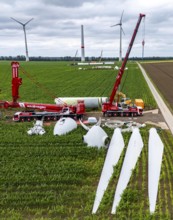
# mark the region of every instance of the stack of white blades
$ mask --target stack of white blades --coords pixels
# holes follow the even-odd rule
[[[155,128],[151,128],[149,133],[148,154],[148,185],[149,205],[150,205],[149,209],[151,214],[155,212],[158,189],[163,153],[164,146]],[[132,172],[136,165],[138,159],[140,155],[144,144],[138,128],[135,128],[131,136],[128,144],[126,153],[119,178],[116,189],[113,204],[111,214],[115,214],[123,193],[127,186],[131,176]],[[124,147],[124,141],[120,129],[116,128],[112,137],[101,175],[97,190],[93,208],[92,213],[94,214],[96,213],[102,199],[111,177],[113,173],[113,167],[117,164],[121,154]]]

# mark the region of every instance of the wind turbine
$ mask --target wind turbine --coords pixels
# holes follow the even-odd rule
[[[84,62],[85,62],[85,52],[84,39],[84,28],[82,24],[81,26],[81,61]]]
[[[101,52],[99,61],[100,63],[102,58],[103,52],[103,50],[101,50]]]
[[[143,24],[143,31],[142,36],[143,34],[142,47],[142,61],[144,58],[144,54],[145,40],[145,19],[144,17]]]
[[[26,61],[29,61],[28,49],[27,44],[26,32],[25,28],[28,23],[32,20],[34,19],[32,18],[25,23],[23,23],[11,17],[11,19],[15,21],[21,25],[23,26],[24,35],[25,43],[26,57]]]
[[[116,24],[111,26],[111,27],[118,26],[119,24],[120,28],[120,43],[119,56],[119,61],[122,61],[122,31],[124,35],[125,34],[122,27],[122,19],[124,11],[124,9],[121,15],[120,22]]]

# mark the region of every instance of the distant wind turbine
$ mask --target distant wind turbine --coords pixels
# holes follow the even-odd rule
[[[78,55],[78,50],[76,50],[74,58],[74,63],[76,61],[77,53]]]
[[[142,47],[142,61],[144,58],[144,53],[145,39],[145,19],[144,17],[143,24],[143,31],[142,36],[143,34]]]
[[[122,21],[124,10],[123,11],[121,15],[120,22],[117,24],[111,26],[111,27],[118,26],[119,24],[120,28],[120,43],[119,56],[119,61],[122,61],[122,31],[124,35],[125,34],[122,27]]]
[[[102,58],[103,52],[103,50],[101,50],[101,52],[99,61],[100,63]]]
[[[81,26],[81,61],[84,62],[85,62],[85,52],[84,39],[84,28],[82,24]]]
[[[23,23],[11,17],[11,19],[15,21],[21,25],[23,26],[24,35],[25,43],[26,57],[26,61],[29,61],[28,49],[27,44],[26,32],[25,28],[28,23],[32,20],[34,19],[32,18],[28,21],[25,23]]]

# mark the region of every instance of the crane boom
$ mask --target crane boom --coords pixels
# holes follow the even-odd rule
[[[111,106],[113,101],[119,86],[121,82],[122,75],[123,75],[126,64],[131,50],[135,39],[136,35],[138,31],[139,26],[143,17],[145,17],[145,14],[139,14],[138,22],[137,23],[134,31],[130,42],[129,45],[129,46],[127,50],[126,55],[122,64],[121,69],[120,67],[119,72],[116,78],[116,81],[113,88],[112,92],[110,96],[109,104],[110,104]]]
[[[19,88],[22,84],[22,78],[19,77],[19,68],[20,66],[18,62],[13,62],[11,63],[12,69],[12,101],[0,101],[0,108],[7,108],[5,109],[12,108],[21,108],[26,110],[23,112],[16,112],[13,118],[14,121],[28,121],[44,117],[48,119],[45,120],[56,120],[63,116],[68,117],[72,117],[77,119],[82,117],[85,113],[85,107],[84,100],[77,100],[77,104],[73,105],[68,105],[64,102],[62,101],[58,104],[35,103],[23,102],[18,102],[19,97],[20,99],[19,92]],[[38,112],[34,112],[33,110],[38,110]]]

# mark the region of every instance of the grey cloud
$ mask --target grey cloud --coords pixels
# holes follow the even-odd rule
[[[31,41],[32,53],[33,48],[44,56],[45,51],[50,55],[54,53],[52,48],[55,47],[63,56],[72,53],[68,46],[69,44],[74,46],[74,52],[76,47],[80,45],[80,25],[83,24],[84,26],[86,49],[91,55],[98,54],[98,48],[107,48],[107,51],[111,51],[118,53],[119,41],[119,27],[110,28],[111,25],[118,23],[123,9],[124,10],[123,23],[123,27],[125,34],[123,37],[123,46],[126,49],[135,27],[138,17],[138,13],[143,12],[145,13],[145,8],[136,7],[135,1],[125,0],[44,0],[31,0],[27,2],[22,0],[0,0],[5,9],[0,8],[0,29],[3,34],[7,36],[18,36],[14,39],[17,45],[17,39],[20,43],[23,39],[22,27],[10,19],[11,16],[22,22],[25,22],[33,17],[35,19],[27,26],[28,42],[29,46]],[[150,11],[146,12],[146,47],[155,41],[160,42],[161,48],[166,47],[169,41],[169,48],[173,49],[170,43],[172,41],[171,34],[167,34],[171,27],[173,21],[172,12],[173,8],[165,6],[164,8],[150,8]],[[6,46],[6,50],[1,53],[7,53],[10,48],[15,47],[15,43],[11,41],[7,41],[7,37],[5,38],[1,37],[0,46]],[[135,41],[140,45],[141,37],[142,23],[139,32]],[[151,54],[158,50],[156,47],[150,47],[147,52]],[[163,49],[163,54],[167,54],[167,50]],[[18,52],[19,48],[17,46],[14,51]],[[66,47],[65,49],[62,45],[62,41]],[[44,51],[41,46],[44,43]],[[135,45],[134,47],[134,55],[135,53]],[[53,44],[51,49],[49,47]]]
[[[44,3],[48,3],[49,4],[58,6],[63,7],[79,7],[83,5],[83,4],[87,2],[92,2],[97,1],[99,0],[52,0],[46,1],[48,0],[43,0]]]

